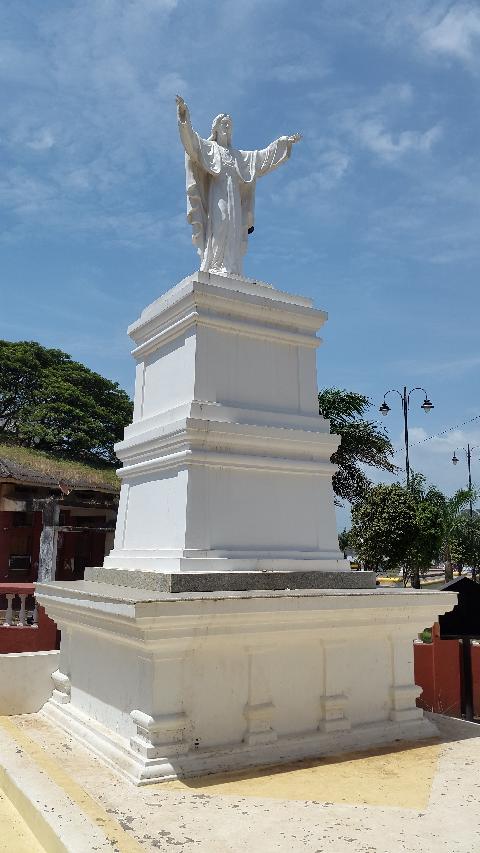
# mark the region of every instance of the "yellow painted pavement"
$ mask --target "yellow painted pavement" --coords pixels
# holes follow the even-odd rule
[[[437,739],[418,743],[402,743],[366,751],[333,755],[322,758],[269,767],[257,767],[237,773],[217,774],[149,786],[149,792],[154,793],[155,789],[220,797],[238,797],[292,801],[310,801],[335,804],[379,806],[426,811],[442,745]],[[123,853],[139,853],[145,849],[96,798],[90,795],[52,755],[27,733],[21,723],[7,717],[0,717],[0,725],[26,754],[77,806],[105,835],[111,844]],[[23,853],[24,849],[35,852],[43,849],[29,842],[27,846],[2,847],[0,841],[0,853]],[[15,827],[9,830],[9,838],[22,839]]]
[[[44,848],[39,844],[23,819],[7,797],[0,791],[0,853],[45,853]]]
[[[219,774],[163,783],[165,787],[175,790],[200,792],[211,795],[222,795],[289,800],[305,800],[356,805],[388,806],[421,810],[427,807],[431,788],[441,748],[438,740],[419,743],[401,744],[368,751],[329,756],[315,761],[306,761],[266,768],[256,768],[240,773]]]
[[[145,848],[135,840],[130,832],[126,832],[118,821],[110,815],[100,803],[86,792],[62,767],[58,761],[53,758],[18,726],[12,718],[3,716],[0,720],[0,725],[36,765],[74,801],[79,808],[105,835],[112,845],[116,845],[124,853],[145,853]]]

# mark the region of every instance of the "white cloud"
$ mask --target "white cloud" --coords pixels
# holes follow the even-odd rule
[[[414,92],[409,82],[401,84],[384,86],[377,93],[358,98],[356,104],[337,113],[333,120],[340,133],[346,133],[361,147],[376,155],[382,160],[390,162],[398,161],[409,153],[428,153],[442,134],[441,124],[437,123],[426,130],[410,129],[393,129],[399,125],[404,112],[413,107],[415,100]]]
[[[35,151],[44,151],[53,147],[55,143],[54,134],[50,128],[43,128],[27,143],[27,147]]]
[[[315,160],[317,168],[298,178],[292,179],[282,186],[282,195],[274,198],[281,203],[288,203],[292,205],[312,205],[318,209],[319,197],[332,190],[344,177],[350,165],[350,158],[343,149],[327,148],[316,156]]]
[[[438,266],[455,264],[451,272],[460,265],[476,263],[480,257],[480,244],[478,237],[480,230],[480,212],[478,204],[478,188],[480,184],[480,170],[474,164],[469,171],[466,160],[453,164],[431,157],[428,162],[424,160],[422,169],[418,169],[416,162],[403,163],[404,183],[397,196],[391,195],[368,210],[366,240],[377,250],[396,258],[427,261]]]
[[[480,8],[477,0],[390,0],[371,0],[367,3],[360,3],[356,0],[322,0],[324,26],[335,27],[335,32],[349,30],[361,34],[362,39],[398,51],[399,55],[406,51],[427,59],[454,58],[472,70],[479,68],[480,52]]]
[[[4,171],[0,178],[0,203],[16,213],[22,215],[30,215],[45,211],[47,207],[54,199],[56,195],[56,190],[49,182],[30,175],[21,168],[17,167]]]
[[[462,376],[470,371],[480,367],[480,356],[476,354],[467,357],[446,361],[436,360],[422,364],[419,360],[396,362],[396,367],[403,370],[408,371],[414,369],[418,375],[425,376],[437,376],[453,378]]]
[[[185,92],[188,88],[166,35],[169,17],[177,6],[177,0],[139,0],[135,2],[85,0],[81,3],[64,4],[53,12],[45,3],[36,20],[34,37],[27,43],[12,40],[6,43],[7,64],[0,53],[0,75],[5,79],[0,123],[4,167],[0,176],[0,202],[10,215],[14,232],[17,228],[14,216],[21,218],[25,227],[70,229],[75,233],[96,229],[137,241],[143,229],[147,241],[160,231],[157,217],[142,213],[153,174],[168,162],[172,148],[165,143],[175,124],[174,94],[179,90]],[[15,87],[13,96],[4,88]],[[43,157],[39,173],[39,154]],[[24,26],[18,32],[29,32]]]
[[[352,128],[360,143],[366,148],[388,161],[393,161],[409,152],[428,152],[441,135],[441,129],[438,124],[423,132],[416,130],[403,130],[396,134],[387,130],[381,118],[373,118],[359,121],[356,127]]]
[[[478,58],[478,53],[480,49],[480,7],[469,3],[454,3],[445,13],[442,8],[438,9],[433,8],[428,15],[413,18],[413,23],[419,31],[421,43],[426,50],[432,53],[448,55],[469,63]]]
[[[432,435],[420,427],[409,427],[409,456],[411,471],[420,473],[425,477],[427,484],[433,484],[449,496],[467,485],[467,467],[465,449],[469,443],[472,449],[472,477],[474,484],[480,482],[480,430],[474,423],[467,427],[454,428],[441,435]],[[370,469],[367,473],[374,482],[392,482],[404,478],[405,451],[404,446],[403,433],[398,433],[393,441],[394,451],[394,462],[401,470],[395,475],[390,475]],[[459,464],[454,466],[451,461],[454,450],[459,460]]]
[[[270,79],[275,80],[281,83],[297,83],[323,77],[328,73],[328,68],[323,63],[307,61],[301,62],[286,62],[272,67],[269,73]]]
[[[48,75],[48,69],[45,64],[42,57],[30,49],[28,44],[20,42],[16,43],[11,40],[4,39],[0,41],[0,78],[3,82],[26,83],[31,84],[33,82],[37,84]]]

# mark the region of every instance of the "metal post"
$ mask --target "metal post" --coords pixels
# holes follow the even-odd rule
[[[405,385],[402,393],[396,389],[391,389],[384,394],[384,399],[383,403],[380,407],[380,411],[382,415],[387,415],[390,410],[390,408],[386,402],[387,395],[391,393],[396,393],[401,399],[404,422],[405,461],[406,477],[406,485],[408,490],[410,483],[409,445],[408,420],[408,416],[410,396],[416,390],[423,391],[425,398],[421,407],[426,413],[435,407],[428,398],[425,389],[417,386],[413,388],[407,394],[407,388]]]
[[[469,442],[467,445],[467,455],[468,477],[468,487],[471,493],[472,488],[471,465],[471,448]],[[470,536],[472,548],[473,553],[473,506],[472,497],[470,493],[469,507],[470,523]],[[472,564],[472,580],[476,583],[476,568]]]
[[[474,717],[473,698],[473,687],[471,657],[471,638],[465,637],[461,640],[462,654],[461,681],[462,693],[462,703],[461,712],[466,721],[473,721]]]
[[[471,492],[472,487],[471,468],[471,449],[469,444],[467,444],[467,454],[468,476],[468,487]],[[470,498],[470,516],[473,517],[473,508],[472,501]]]
[[[404,419],[404,438],[405,442],[406,478],[406,482],[407,490],[409,487],[410,474],[409,455],[409,446],[408,423],[408,417],[409,397],[406,386],[404,386],[403,396],[402,399]]]

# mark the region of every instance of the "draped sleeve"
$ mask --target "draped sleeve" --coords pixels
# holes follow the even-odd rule
[[[248,235],[254,231],[255,215],[255,190],[256,180],[279,166],[290,157],[292,144],[286,136],[276,140],[264,149],[250,151],[236,150],[236,167],[241,180],[242,218],[242,249],[245,254],[247,247]]]
[[[207,219],[208,215],[208,185],[210,176],[219,175],[221,168],[221,160],[217,143],[200,137],[193,129],[188,119],[184,122],[178,121],[180,137],[185,150],[186,191],[187,197],[187,219],[192,228],[192,241],[201,257],[205,248]]]
[[[241,174],[242,179],[247,182],[253,181],[260,177],[267,174],[279,166],[289,158],[291,153],[292,144],[287,137],[281,137],[270,144],[266,148],[254,151],[239,151],[240,158]]]

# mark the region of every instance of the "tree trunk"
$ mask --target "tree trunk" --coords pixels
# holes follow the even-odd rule
[[[418,566],[413,566],[411,575],[412,579],[411,582],[412,588],[419,589],[421,588],[420,577],[420,571]]]
[[[449,552],[445,561],[445,582],[447,583],[452,580],[453,580],[453,567],[450,555],[450,553]]]

